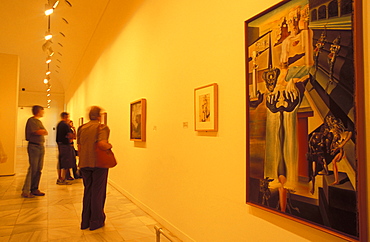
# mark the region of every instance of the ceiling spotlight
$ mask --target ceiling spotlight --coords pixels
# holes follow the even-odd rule
[[[49,2],[51,3],[49,4],[52,4],[52,6],[54,9],[58,6],[59,2],[59,0],[53,0]]]
[[[48,97],[52,94],[48,93],[47,96]]]
[[[45,34],[45,40],[50,40],[52,37],[52,35],[50,31],[47,31]]]
[[[46,62],[48,65],[51,61],[51,57],[50,56],[46,58]]]
[[[45,4],[45,15],[48,16],[52,14],[54,10],[58,5],[59,4],[59,0],[52,0],[48,2],[50,3],[49,4]]]
[[[53,11],[53,6],[52,6],[49,4],[45,4],[45,15],[48,16],[52,14],[54,10]]]
[[[52,101],[50,99],[46,101],[49,103]]]
[[[47,70],[46,75],[50,75],[51,73],[51,71],[49,70]]]
[[[44,80],[44,84],[48,84],[50,80],[50,77],[48,75]]]

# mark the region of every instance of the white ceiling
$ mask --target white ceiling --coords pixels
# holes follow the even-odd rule
[[[46,75],[47,65],[45,62],[47,55],[42,49],[42,45],[45,43],[44,36],[48,26],[48,18],[44,13],[45,5],[48,0],[34,0],[30,1],[22,0],[0,0],[1,29],[0,36],[0,53],[14,54],[19,56],[20,60],[20,80],[19,89],[24,88],[28,91],[33,92],[46,92],[46,86],[43,82]],[[50,64],[51,76],[52,93],[64,93],[67,89],[85,53],[93,35],[97,28],[102,16],[107,9],[109,2],[117,0],[98,0],[94,1],[88,0],[62,0],[51,16],[50,28],[53,35],[53,49],[55,53]],[[61,19],[66,19],[68,23]],[[62,32],[66,37],[59,33]]]

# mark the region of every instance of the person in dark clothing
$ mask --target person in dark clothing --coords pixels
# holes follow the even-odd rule
[[[75,152],[73,148],[70,143],[70,139],[73,139],[75,136],[68,124],[69,122],[69,114],[66,112],[61,112],[61,120],[57,126],[56,141],[58,145],[59,156],[58,173],[58,179],[56,183],[59,185],[68,185],[72,184],[66,180],[66,174],[69,169],[73,167],[73,163],[75,163]]]
[[[44,152],[45,154],[44,143],[45,141],[44,136],[49,134],[39,119],[44,116],[44,109],[40,106],[36,105],[32,107],[32,112],[34,116],[28,119],[25,130],[26,136],[26,140],[28,141],[28,145],[27,149],[29,158],[29,166],[22,192],[21,196],[27,198],[32,198],[36,196],[42,196],[46,195],[38,189],[44,161]]]
[[[89,115],[91,121],[79,127],[77,134],[77,139],[79,159],[79,166],[83,179],[84,187],[83,206],[81,226],[81,229],[85,229],[90,228],[90,230],[95,230],[104,226],[105,220],[104,206],[106,197],[106,192],[108,172],[108,168],[102,168],[96,167],[96,159],[94,149],[95,144],[96,142],[100,149],[107,150],[113,147],[108,141],[110,131],[108,126],[100,124],[101,116],[101,108],[95,106],[91,108]]]
[[[80,172],[77,167],[76,160],[76,156],[78,156],[77,152],[74,146],[74,141],[76,138],[76,130],[73,124],[73,122],[71,119],[68,124],[69,125],[71,130],[74,135],[74,138],[71,138],[70,141],[71,146],[75,153],[74,157],[74,161],[72,165],[73,165],[71,170],[67,170],[66,179],[69,180],[79,179],[83,177],[80,174]],[[72,176],[71,174],[73,174],[73,178]],[[71,171],[72,169],[72,173]]]

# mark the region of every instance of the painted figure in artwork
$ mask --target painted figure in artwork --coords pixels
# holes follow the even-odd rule
[[[333,82],[338,83],[337,81],[334,77],[334,65],[338,55],[341,48],[340,44],[341,40],[341,36],[339,35],[333,42],[329,50],[330,50],[330,52],[327,57],[329,66],[329,81],[326,88],[326,91],[328,91],[329,85],[335,83]]]
[[[314,194],[315,188],[316,175],[318,175],[319,171],[323,170],[327,173],[328,173],[328,169],[326,161],[323,155],[325,151],[322,140],[323,138],[323,133],[319,132],[314,132],[309,140],[309,149],[307,155],[307,159],[310,163],[311,169],[309,169],[309,178],[312,182],[311,194]]]
[[[299,13],[299,7],[288,19],[284,18],[281,24],[282,28],[274,47],[271,44],[271,34],[270,36],[269,61],[268,69],[262,74],[266,87],[266,91],[262,94],[258,92],[259,96],[263,95],[265,98],[258,97],[258,104],[264,100],[267,108],[266,129],[266,146],[264,172],[264,176],[274,178],[279,191],[279,209],[284,212],[286,211],[288,202],[287,197],[289,189],[286,186],[293,186],[297,180],[298,147],[297,140],[297,117],[298,109],[302,101],[306,85],[310,77],[307,66],[301,66],[293,63],[290,58],[302,53],[297,53],[297,49],[304,48],[302,45],[293,50],[293,48],[299,44],[302,37],[300,34],[302,30],[298,28],[298,21],[304,21]],[[280,63],[279,68],[273,66],[273,53],[277,48],[280,49],[279,56]],[[250,106],[257,106],[256,101]],[[288,26],[288,31],[285,27]]]
[[[315,72],[316,73],[318,67],[319,57],[321,53],[323,48],[324,48],[326,41],[326,36],[325,32],[323,32],[315,45],[315,47],[313,51],[314,53]]]
[[[319,132],[313,132],[309,140],[309,147],[307,155],[307,159],[309,162],[309,180],[313,183],[310,192],[312,194],[314,194],[315,190],[316,175],[328,175],[329,173],[328,164],[332,163],[333,157],[330,153],[331,145],[333,138],[333,134],[330,130],[329,124],[325,121],[321,126]],[[328,121],[328,118],[324,119]]]
[[[333,163],[333,167],[334,177],[335,179],[332,185],[336,185],[339,184],[338,168],[337,163],[341,161],[344,156],[344,146],[350,139],[352,135],[352,132],[346,130],[341,120],[332,116],[328,116],[326,122],[327,122],[330,129],[330,133],[332,133],[333,138],[331,142],[330,149],[330,154],[334,157],[332,161]]]
[[[333,166],[334,182],[330,185],[335,185],[339,184],[338,165],[337,163],[341,161],[345,156],[344,149],[344,145],[350,140],[352,136],[352,132],[345,129],[343,122],[338,118],[336,118],[332,115],[327,115],[321,127],[319,132],[314,132],[311,136],[309,142],[309,148],[307,158],[311,165],[309,177],[312,182],[311,194],[315,193],[314,192],[315,184],[315,178],[317,174],[325,175],[329,174],[328,166],[331,162]]]
[[[141,138],[141,114],[138,114],[135,116],[135,120],[136,124],[134,123],[132,123],[132,138]]]
[[[280,210],[285,212],[287,203],[287,190],[285,186],[289,179],[293,184],[296,180],[297,176],[296,172],[297,168],[297,143],[296,139],[297,129],[296,131],[297,113],[298,109],[303,97],[305,86],[309,78],[309,75],[302,75],[295,72],[296,76],[288,74],[288,69],[281,69],[282,75],[278,78],[276,86],[271,92],[270,89],[266,95],[266,105],[268,110],[266,124],[268,130],[266,140],[266,153],[265,176],[276,174],[280,184],[279,191],[279,196]]]
[[[205,122],[209,121],[210,116],[209,99],[209,94],[206,95],[202,96],[201,97],[201,102],[199,103],[203,103],[201,105],[201,122]]]

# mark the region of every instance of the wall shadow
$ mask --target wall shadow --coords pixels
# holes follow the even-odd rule
[[[94,34],[87,48],[86,49],[79,66],[77,68],[68,85],[66,92],[65,102],[68,103],[74,93],[89,74],[105,49],[111,45],[122,31],[130,20],[135,14],[145,0],[110,0],[105,11],[101,17],[101,19],[97,26]]]

